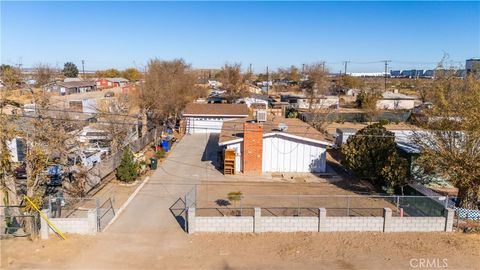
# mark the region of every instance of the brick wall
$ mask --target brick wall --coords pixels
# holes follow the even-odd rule
[[[254,208],[254,217],[197,217],[195,214],[195,208],[190,208],[187,213],[188,229],[188,233],[201,232],[346,232],[350,231],[365,232],[415,232],[452,231],[453,223],[453,209],[447,209],[444,217],[391,217],[391,209],[385,208],[383,217],[327,217],[325,208],[319,208],[319,215],[316,217],[294,217],[290,216],[262,217],[260,208]]]
[[[263,125],[256,123],[244,123],[244,130],[243,153],[242,155],[243,159],[243,173],[248,174],[262,174],[262,161],[263,139]]]

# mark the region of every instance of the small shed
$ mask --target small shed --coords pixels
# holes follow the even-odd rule
[[[345,143],[346,143],[349,137],[355,135],[358,130],[354,128],[337,128],[336,131],[336,136],[335,141],[336,145],[340,146]]]

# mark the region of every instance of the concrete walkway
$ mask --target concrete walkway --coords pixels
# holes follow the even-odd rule
[[[188,244],[188,237],[172,214],[169,209],[173,203],[191,189],[202,180],[224,179],[223,175],[215,169],[208,157],[214,157],[216,149],[206,149],[209,136],[204,135],[187,135],[180,141],[166,160],[162,162],[150,179],[113,224],[104,232],[97,235],[94,243],[75,258],[72,258],[72,268],[139,268],[144,260],[150,261],[161,254],[173,252],[178,249],[181,253],[181,247]]]

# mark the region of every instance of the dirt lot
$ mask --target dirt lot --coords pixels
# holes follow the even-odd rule
[[[104,239],[97,237],[70,236],[68,241],[56,239],[48,241],[36,241],[32,243],[22,240],[14,240],[2,241],[1,268],[6,269],[34,268],[39,269],[85,268],[91,260],[103,260],[109,265],[100,269],[114,269],[114,265],[123,269],[387,269],[415,269],[419,259],[435,260],[447,269],[478,269],[478,259],[480,255],[480,235],[471,235],[459,233],[289,233],[243,234],[205,234],[185,235],[183,239],[164,247],[160,242],[159,246],[141,250],[133,245],[127,249],[118,250],[117,256],[109,258],[100,253],[97,258],[83,258],[83,264],[71,264],[84,250],[94,245],[96,241],[109,241],[115,249],[115,242],[121,239]]]
[[[381,198],[367,198],[351,191],[356,189],[357,187],[353,185],[348,185],[342,181],[334,184],[330,183],[293,183],[271,182],[203,182],[197,188],[197,215],[215,215],[228,214],[228,208],[237,207],[245,208],[247,212],[243,213],[248,215],[253,207],[260,207],[263,209],[262,214],[278,215],[286,215],[295,214],[296,210],[291,208],[302,208],[299,215],[317,215],[317,208],[322,207],[327,208],[327,215],[332,216],[343,216],[347,215],[366,216],[383,216],[383,208],[387,207],[393,209],[394,215],[398,214],[395,205]],[[242,201],[229,204],[227,194],[234,191],[241,191],[243,195]],[[356,196],[348,198],[343,195],[347,195]],[[216,209],[198,209],[198,208],[218,208]],[[351,208],[347,214],[346,207]]]

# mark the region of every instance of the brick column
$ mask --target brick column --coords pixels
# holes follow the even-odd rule
[[[318,230],[319,232],[323,232],[327,231],[326,224],[326,209],[324,208],[319,208],[318,211],[319,209],[318,219],[319,217],[318,224]]]
[[[445,231],[448,232],[452,232],[453,230],[454,211],[454,210],[450,208],[445,208],[444,212],[445,220]]]
[[[193,207],[187,209],[187,225],[188,233],[194,233],[195,231],[195,223],[196,225],[195,218],[196,214],[195,213],[195,208]]]
[[[48,224],[44,218],[42,217],[40,217],[41,226],[40,229],[40,233],[41,239],[43,239],[45,240],[49,238],[49,229],[50,229]],[[41,211],[48,217],[49,213],[49,211],[50,210],[46,209]]]
[[[243,154],[242,153],[243,161],[243,173],[248,174],[262,174],[262,162],[263,140],[263,125],[256,123],[244,123],[244,129]]]
[[[391,232],[391,226],[392,210],[389,208],[384,208],[384,217],[383,232]]]
[[[87,213],[88,224],[89,228],[89,233],[94,234],[97,232],[98,232],[98,224],[97,209],[89,209]]]
[[[261,228],[261,208],[257,207],[255,207],[254,210],[254,223],[253,232],[257,233],[262,231]]]

